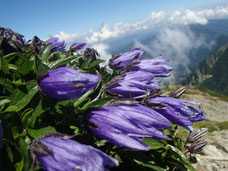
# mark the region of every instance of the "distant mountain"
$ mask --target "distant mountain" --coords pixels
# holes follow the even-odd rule
[[[191,72],[183,83],[186,85],[191,85],[200,86],[228,95],[228,44],[227,44],[220,47],[210,55],[198,65],[195,67],[191,69]]]
[[[202,25],[198,24],[192,25],[190,25],[191,30],[198,36],[202,35],[203,36],[204,36],[207,42],[214,41],[214,43],[211,48],[209,48],[201,47],[192,51],[189,55],[189,58],[190,56],[192,63],[191,61],[190,67],[192,67],[198,64],[203,60],[209,56],[210,54],[221,46],[227,43],[228,43],[228,19],[221,19],[217,20],[209,20],[208,24]]]
[[[197,65],[206,58],[214,51],[221,46],[228,43],[228,19],[221,19],[217,20],[209,20],[208,24],[203,25],[199,24],[195,24],[189,25],[190,32],[193,33],[196,38],[204,38],[204,46],[200,46],[194,49],[194,47],[186,52],[184,52],[187,59],[184,61],[183,57],[177,57],[183,55],[178,53],[166,54],[165,51],[163,55],[162,50],[167,48],[165,47],[161,47],[161,53],[152,53],[154,54],[146,53],[143,58],[154,58],[162,54],[164,57],[169,59],[171,65],[175,71],[173,74],[175,78],[173,83],[177,84],[183,81],[188,73],[189,69]],[[135,40],[138,40],[142,45],[142,50],[144,44],[148,48],[153,48],[153,42],[158,38],[159,30],[154,30],[152,31],[142,32],[115,39],[103,42],[107,44],[111,47],[109,53],[113,54],[117,54],[126,52],[136,47],[135,44]],[[174,44],[176,40],[174,38],[173,42]],[[187,35],[190,36],[192,35]],[[194,43],[196,42],[191,42]],[[208,42],[208,47],[207,45]]]

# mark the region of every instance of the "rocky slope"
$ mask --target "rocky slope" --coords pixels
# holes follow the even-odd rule
[[[201,102],[203,112],[207,114],[208,121],[201,122],[197,123],[194,123],[194,127],[196,130],[205,127],[209,128],[209,131],[205,138],[208,142],[208,144],[201,153],[196,155],[198,161],[195,167],[198,171],[228,171],[228,97],[218,93],[209,90],[204,88],[196,87],[189,87],[186,93],[182,97],[185,99],[193,100]],[[165,88],[169,90],[174,90],[178,88],[178,86],[170,86]]]

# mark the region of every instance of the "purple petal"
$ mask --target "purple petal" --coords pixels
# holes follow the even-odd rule
[[[139,121],[137,122],[142,122],[143,125],[148,126],[152,126],[158,128],[171,128],[169,120],[165,118],[165,117],[154,110],[142,105],[138,104],[134,105],[121,105],[118,107],[126,111],[131,111],[131,117],[134,113],[135,114],[135,118]]]
[[[80,43],[82,42],[78,43],[75,43],[71,45],[70,49],[74,52],[75,52],[82,49],[86,46],[86,43]]]
[[[155,75],[149,72],[143,71],[129,71],[131,72],[126,72],[124,75],[124,80],[133,80],[145,83],[149,83],[155,76]]]
[[[159,109],[154,109],[159,112],[168,119],[173,122],[179,125],[189,129],[191,130],[192,128],[192,123],[190,122],[196,122],[206,120],[206,115],[202,113],[202,112],[199,107],[199,110],[198,110],[191,106],[186,105],[185,103],[200,104],[197,102],[193,101],[185,100],[169,97],[159,96],[161,97],[157,97],[149,99],[149,102],[152,104],[163,104],[167,105],[166,107]]]
[[[172,122],[185,128],[191,130],[189,131],[193,131],[192,124],[192,122],[187,118],[183,116],[178,112],[175,111],[172,107],[168,106],[160,109],[153,109],[155,110],[159,113],[163,115],[165,117]]]
[[[116,84],[112,84],[114,85],[108,87],[108,91],[113,94],[115,95],[116,94],[120,95],[125,98],[141,98],[146,96],[148,92],[147,89],[149,89],[148,85],[142,82],[131,80],[119,80]]]
[[[41,164],[44,169],[45,170],[50,171],[52,170],[61,171],[80,170],[96,171],[105,170],[104,166],[110,166],[110,167],[118,165],[118,164],[117,160],[112,158],[108,156],[102,152],[90,146],[83,145],[75,141],[67,139],[51,137],[47,137],[40,140],[42,144],[52,151],[52,154],[44,154],[41,152],[36,152],[36,153]]]
[[[156,97],[149,99],[150,104],[151,103],[159,103],[166,104],[172,107],[178,112],[189,119],[190,120],[194,122],[195,121],[199,121],[206,120],[206,115],[201,112],[203,111],[195,109],[191,106],[188,106],[183,103],[201,104],[200,103],[193,101],[185,100],[169,97]]]
[[[60,67],[58,68],[50,71],[41,78],[39,85],[42,91],[43,92],[49,96],[60,100],[67,100],[76,98],[81,96],[88,91],[96,87],[97,84],[100,79],[100,76],[95,75],[86,73],[82,73],[72,68],[64,67]]]
[[[150,149],[146,143],[145,143],[140,139],[136,137],[125,135],[127,134],[120,133],[113,131],[106,131],[98,129],[93,128],[92,131],[98,135],[98,136],[107,140],[111,142],[115,145],[121,147],[126,147],[138,150],[142,150],[146,151],[150,150]]]
[[[148,137],[158,139],[167,139],[167,136],[160,131],[155,128],[155,126],[162,127],[170,128],[169,123],[170,123],[166,118],[149,108],[144,110],[145,111],[140,111],[140,106],[136,105],[121,105],[119,106],[106,106],[99,108],[93,110],[87,113],[87,117],[88,123],[91,123],[89,127],[94,133],[118,146],[122,147],[126,147],[141,150],[148,150],[148,146],[143,143],[140,138],[143,137]],[[164,123],[158,123],[160,118],[160,122],[164,121]],[[145,112],[148,110],[149,112]],[[153,117],[156,116],[157,118]]]
[[[58,39],[58,37],[54,37],[50,39],[47,41],[47,43],[52,45],[52,48],[51,53],[58,51],[66,53],[64,52],[66,52],[65,48],[66,46],[64,41],[60,42],[58,42],[59,37]]]
[[[136,71],[140,70],[150,72],[157,75],[163,74],[167,74],[173,70],[171,67],[165,64],[154,64],[153,60],[152,62],[151,62],[147,60],[140,60],[140,63],[131,67],[130,70],[132,71]]]
[[[112,58],[110,61],[110,66],[114,67],[116,69],[122,69],[126,67],[129,63],[129,62],[133,61],[133,60],[138,58],[144,54],[145,52],[139,50],[141,49],[137,48],[135,49],[133,49],[133,50],[122,54],[117,56],[113,57]]]

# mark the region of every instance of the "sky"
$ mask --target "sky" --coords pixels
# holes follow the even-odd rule
[[[197,35],[190,27],[192,24],[205,25],[212,19],[228,19],[228,0],[64,0],[10,0],[0,0],[0,27],[9,28],[25,36],[26,41],[36,36],[43,40],[47,40],[51,37],[58,37],[60,41],[65,41],[67,50],[72,43],[83,42],[87,43],[87,47],[93,48],[98,51],[100,57],[106,61],[105,66],[113,54],[126,52],[123,48],[127,46],[131,48],[140,48],[148,54],[150,58],[154,58],[162,54],[165,58],[169,59],[170,67],[177,68],[181,65],[188,73],[191,62],[189,54],[199,48],[205,48],[209,50],[216,44],[215,40],[209,40],[203,34]],[[169,78],[171,82],[178,77],[175,69]],[[145,39],[153,35],[156,35],[150,40],[145,43]],[[121,49],[125,51],[116,52]]]
[[[225,0],[185,0],[64,0],[32,0],[1,0],[0,21],[0,27],[10,28],[19,33],[25,36],[26,39],[30,39],[35,35],[43,39],[47,39],[51,36],[61,35],[61,33],[67,34],[72,37],[79,37],[100,29],[103,23],[105,26],[112,27],[119,23],[128,23],[133,24],[144,20],[152,15],[152,13],[166,12],[170,12],[183,9],[195,10],[199,9],[212,8],[218,5],[222,5],[228,2]]]

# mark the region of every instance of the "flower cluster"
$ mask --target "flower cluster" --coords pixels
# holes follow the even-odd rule
[[[117,146],[130,148],[140,150],[145,150],[147,151],[151,149],[144,142],[139,137],[150,137],[156,139],[167,139],[168,137],[161,131],[156,128],[171,128],[170,123],[167,119],[155,111],[145,106],[138,104],[134,105],[126,105],[110,106],[106,106],[95,109],[91,111],[87,114],[88,124],[90,129],[99,136],[111,142]]]
[[[4,57],[0,67],[3,78],[0,85],[2,91],[0,112],[4,114],[0,121],[0,148],[7,148],[4,152],[9,150],[12,159],[14,150],[20,149],[23,153],[21,161],[17,160],[15,165],[22,165],[27,162],[28,151],[24,151],[27,144],[32,155],[34,166],[39,161],[44,170],[80,170],[97,171],[106,170],[110,167],[118,166],[118,156],[113,145],[124,148],[124,151],[150,151],[151,147],[146,143],[145,139],[156,141],[163,140],[171,141],[173,137],[168,134],[164,129],[174,129],[173,124],[179,125],[193,132],[193,122],[206,120],[206,116],[200,109],[196,109],[193,105],[201,106],[199,102],[179,99],[186,89],[182,88],[165,96],[160,89],[159,77],[168,77],[172,69],[165,58],[161,57],[153,59],[141,59],[145,52],[137,48],[111,58],[109,63],[112,73],[106,72],[107,68],[98,66],[103,60],[98,59],[99,55],[95,49],[87,48],[80,54],[86,43],[73,43],[67,52],[65,43],[54,37],[42,42],[36,35],[33,40],[25,41],[21,35],[9,29],[0,28],[0,47],[5,55],[14,51],[16,55]],[[201,138],[208,131],[202,130],[189,135],[187,142],[192,144],[186,147],[185,152],[193,153],[201,151],[206,144]],[[12,130],[6,130],[7,134],[12,132],[9,140],[3,139],[3,133],[2,124],[4,129],[13,126]],[[72,134],[72,126],[78,138],[66,134]],[[19,146],[11,151],[11,146],[18,142]],[[49,100],[53,103],[45,104]],[[16,122],[17,126],[9,122]],[[64,132],[64,134],[58,133],[58,131]],[[112,147],[106,148],[107,144]],[[103,145],[100,140],[104,141]]]
[[[114,57],[110,60],[110,66],[116,69],[124,69],[122,74],[113,78],[111,82],[107,86],[107,91],[113,95],[116,95],[123,98],[141,98],[146,96],[156,91],[160,86],[158,80],[154,80],[155,77],[161,77],[166,76],[173,69],[167,65],[167,60],[161,57],[154,59],[140,59],[138,58],[145,53],[137,49],[134,50],[124,54]],[[122,58],[127,59],[122,62]]]
[[[135,48],[134,50],[112,58],[109,63],[112,68],[123,70],[121,74],[113,78],[110,83],[108,83],[106,88],[107,92],[122,99],[127,100],[137,99],[137,102],[141,104],[129,105],[124,105],[120,104],[116,106],[107,106],[98,108],[90,111],[87,115],[90,129],[99,136],[111,142],[117,146],[131,148],[141,150],[149,150],[149,147],[139,138],[146,137],[150,137],[156,139],[167,139],[167,136],[162,133],[163,132],[156,128],[170,128],[170,121],[193,131],[192,122],[201,121],[207,119],[201,111],[194,108],[194,107],[185,105],[184,103],[189,103],[198,104],[198,102],[182,100],[176,98],[157,95],[158,96],[152,96],[159,87],[158,81],[152,80],[157,77],[166,76],[173,69],[166,64],[167,60],[161,57],[154,59],[139,59],[139,57],[145,53]],[[146,102],[147,106],[141,105]]]
[[[192,124],[192,122],[196,122],[206,120],[206,115],[200,110],[200,106],[198,110],[191,106],[185,105],[188,104],[193,104],[200,105],[200,103],[198,102],[193,101],[185,100],[169,97],[161,96],[157,96],[159,97],[150,98],[148,99],[148,103],[151,104],[151,105],[153,109],[153,105],[160,104],[164,104],[164,107],[158,108],[154,107],[154,110],[158,112],[167,118],[174,123],[179,125],[190,130],[191,131],[193,131]]]
[[[18,48],[17,42],[24,44],[25,42],[24,36],[13,31],[14,30],[3,28],[4,27],[0,27],[0,49],[3,50],[4,54],[6,55],[13,52],[19,51],[19,46]]]
[[[51,44],[52,46],[51,54],[52,53],[58,51],[62,52],[66,52],[65,47],[66,46],[64,41],[60,42],[59,42],[57,37],[52,37],[54,38],[50,38],[47,42],[46,40],[47,44]]]

